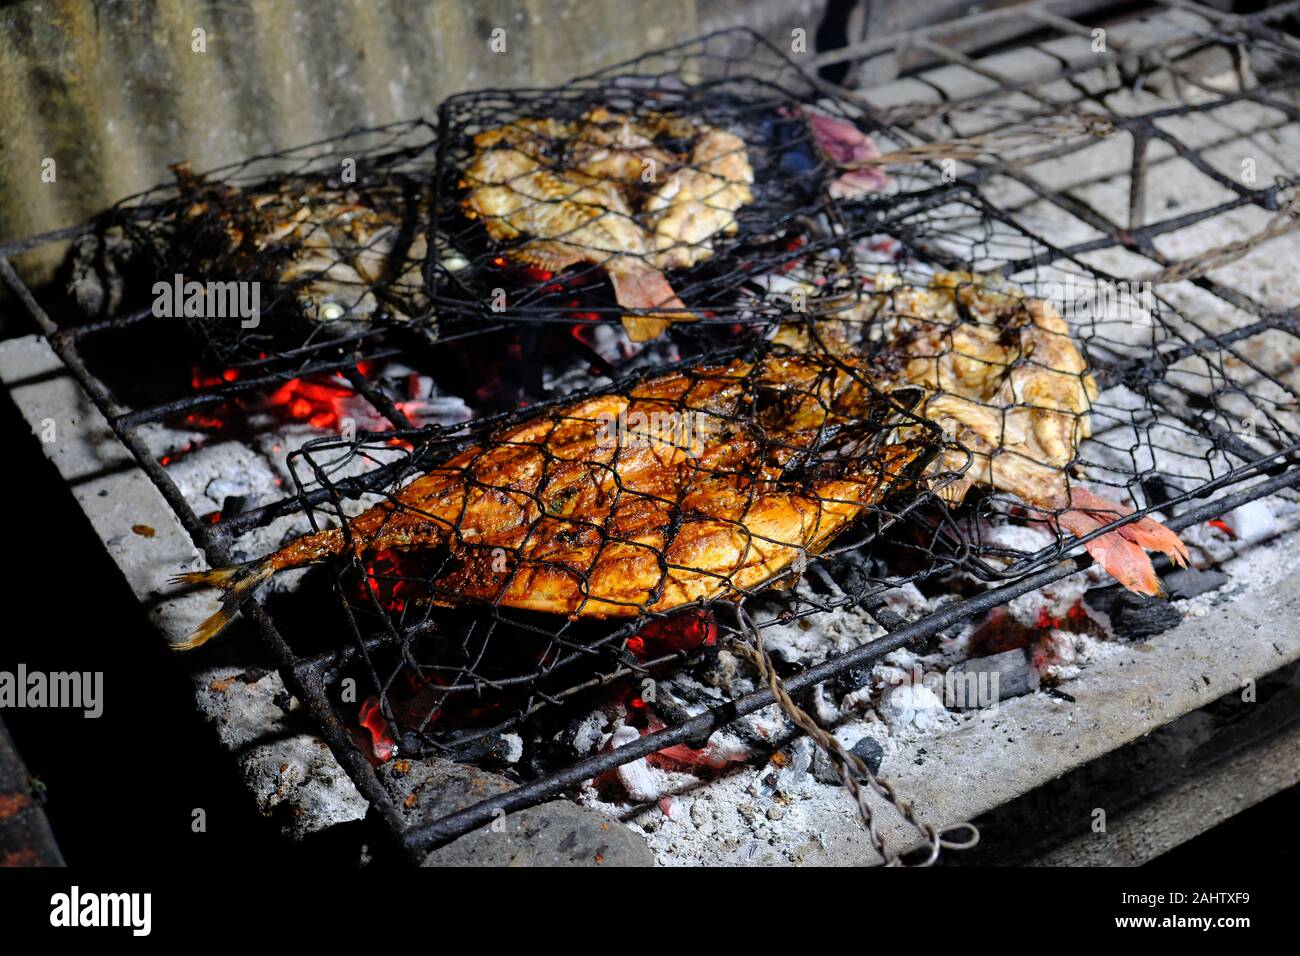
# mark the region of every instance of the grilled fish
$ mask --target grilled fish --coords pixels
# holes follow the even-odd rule
[[[419,269],[428,251],[424,224],[428,209],[427,194],[410,195],[397,180],[367,187],[333,188],[318,180],[288,179],[273,189],[247,190],[194,173],[186,162],[173,166],[184,205],[177,224],[177,244],[192,250],[192,268],[207,275],[261,281],[290,289],[303,315],[337,333],[373,319],[381,309],[400,320],[424,315],[429,310]]]
[[[650,312],[622,319],[631,338],[639,341],[657,337],[673,321],[691,320],[662,270],[691,266],[713,255],[713,237],[737,232],[736,210],[752,201],[753,172],[742,139],[715,127],[661,114],[635,119],[600,108],[586,112],[577,122],[524,118],[481,133],[474,138],[475,154],[463,174],[462,186],[469,190],[461,206],[469,217],[481,219],[490,237],[499,241],[525,239],[508,253],[515,259],[555,271],[583,262],[604,268],[620,306]],[[675,152],[662,143],[692,143],[688,153]]]
[[[916,385],[926,392],[916,411],[958,444],[934,463],[937,470],[965,474],[937,490],[950,503],[961,503],[973,485],[985,485],[1013,495],[1050,516],[1049,520],[1082,537],[1134,510],[1109,500],[1068,479],[1082,441],[1091,435],[1090,411],[1100,391],[1063,318],[1049,303],[1011,289],[1001,290],[971,273],[938,273],[930,287],[907,286],[895,275],[886,273],[875,276],[875,293],[821,325],[818,338],[835,354],[860,354],[865,347],[876,352],[875,369],[880,382]],[[1141,594],[1160,595],[1163,590],[1145,549],[1162,552],[1180,567],[1188,562],[1188,549],[1175,533],[1148,516],[1087,542],[1085,546],[1100,566],[1127,588]],[[804,333],[790,327],[779,336],[793,345]]]
[[[258,585],[276,573],[343,555],[446,547],[459,565],[434,583],[432,599],[441,603],[471,601],[578,617],[617,618],[743,595],[791,576],[875,501],[907,485],[933,456],[936,443],[927,431],[904,423],[903,405],[920,397],[915,388],[884,397],[870,387],[857,364],[822,356],[773,354],[752,362],[740,359],[651,378],[623,393],[601,394],[570,403],[503,431],[416,479],[387,501],[348,521],[346,527],[303,535],[265,558],[243,565],[182,575],[179,581],[224,589],[223,606],[180,647],[198,647],[219,632]]]

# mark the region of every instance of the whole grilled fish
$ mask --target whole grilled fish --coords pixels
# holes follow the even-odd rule
[[[691,266],[712,256],[714,237],[737,232],[736,210],[752,201],[753,174],[744,142],[738,136],[715,127],[661,114],[636,119],[600,108],[586,113],[577,122],[524,118],[483,132],[474,137],[475,154],[463,174],[462,185],[469,189],[462,206],[468,216],[480,219],[493,240],[526,240],[508,251],[512,257],[556,272],[583,261],[605,269],[621,307],[651,312],[622,318],[633,340],[654,339],[673,321],[691,319],[662,270]],[[686,151],[670,147],[689,142]]]
[[[428,196],[395,180],[373,185],[336,188],[316,179],[290,178],[271,188],[248,190],[194,173],[187,162],[173,166],[184,206],[177,219],[176,245],[191,251],[189,267],[204,276],[261,281],[289,289],[304,318],[324,324],[332,332],[341,332],[373,320],[382,308],[396,320],[422,316],[429,310],[419,269],[428,250],[424,225],[428,212]]]
[[[817,553],[871,504],[908,484],[932,457],[936,444],[928,431],[903,423],[903,405],[920,397],[914,388],[885,397],[872,389],[855,363],[825,356],[774,354],[752,361],[738,359],[651,378],[622,393],[601,394],[564,405],[496,434],[489,442],[469,448],[405,486],[393,498],[349,520],[346,527],[303,535],[265,558],[242,565],[182,575],[179,581],[224,589],[223,607],[179,647],[195,648],[219,633],[258,585],[279,571],[317,563],[338,555],[447,547],[459,566],[434,583],[431,599],[438,603],[475,602],[581,617],[626,617],[724,597],[734,599],[799,572],[806,557]]]

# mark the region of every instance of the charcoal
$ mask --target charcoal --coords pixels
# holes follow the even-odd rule
[[[981,676],[978,689],[964,694],[965,698],[946,702],[955,709],[968,710],[1031,693],[1039,690],[1040,678],[1025,648],[1017,648],[1002,653],[971,659],[960,663],[951,668],[951,673],[957,675],[972,673]],[[993,690],[993,675],[997,675],[996,700],[983,699],[986,693]],[[970,694],[974,694],[977,699],[969,699]]]
[[[1164,632],[1178,625],[1182,619],[1182,613],[1170,604],[1149,599],[1145,602],[1139,603],[1126,600],[1121,603],[1118,614],[1111,618],[1118,636],[1131,640],[1141,640]]]
[[[812,740],[804,735],[794,740],[787,749],[788,762],[778,770],[775,789],[779,794],[795,795],[803,791],[809,784],[809,778],[818,748]]]
[[[1182,568],[1165,575],[1162,580],[1171,599],[1188,599],[1223,587],[1230,579],[1226,573],[1216,570],[1201,571],[1193,568]]]
[[[835,678],[835,688],[843,694],[851,693],[866,685],[870,677],[871,666],[849,667]]]
[[[872,736],[862,736],[849,750],[862,760],[873,775],[878,774],[882,763],[884,754],[881,745]]]
[[[243,513],[247,508],[249,502],[247,496],[243,495],[229,495],[224,498],[221,509],[222,518],[229,518]]]
[[[514,755],[514,748],[511,741],[505,735],[498,733],[491,733],[456,745],[450,752],[449,756],[452,761],[459,763],[503,764],[513,762],[509,759]]]
[[[1091,589],[1084,596],[1089,606],[1108,615],[1115,635],[1128,640],[1141,640],[1167,631],[1182,621],[1182,613],[1167,600],[1140,595],[1113,585],[1108,587]],[[1223,587],[1229,580],[1228,574],[1218,571],[1199,571],[1191,568],[1177,570],[1165,575],[1163,581],[1170,599],[1187,599]]]
[[[883,750],[878,742],[871,736],[865,734],[849,750],[862,759],[873,774],[878,773],[883,759]],[[809,772],[814,779],[825,784],[839,784],[841,781],[827,753],[818,746],[813,754]]]

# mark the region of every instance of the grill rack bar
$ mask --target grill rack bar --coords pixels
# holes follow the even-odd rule
[[[295,656],[259,603],[249,604],[248,617],[275,660],[292,692],[303,700],[335,756],[411,860],[489,821],[498,810],[515,810],[531,806],[601,772],[678,743],[699,743],[720,726],[772,703],[768,692],[759,692],[644,737],[612,753],[592,757],[455,814],[413,828],[405,824],[380,780],[353,744],[326,691],[328,671],[367,648],[346,648],[305,659]],[[38,245],[77,234],[75,227],[0,247],[0,276],[14,291],[55,348],[194,539],[217,562],[227,556],[230,535],[253,525],[240,522],[227,529],[201,522],[138,435],[138,425],[163,418],[177,409],[161,408],[132,410],[120,408],[105,385],[89,370],[77,349],[84,334],[104,328],[62,329],[50,319],[15,272],[8,257]],[[1082,555],[1045,568],[906,625],[882,606],[871,609],[890,633],[882,638],[809,669],[786,682],[792,691],[810,687],[960,621],[1085,567],[1090,560]],[[1250,501],[1300,484],[1300,469],[1292,468],[1239,491],[1232,492],[1178,515],[1167,523],[1177,531]],[[1097,248],[1119,244],[1151,255],[1153,237],[1189,224],[1176,219],[1119,230],[1110,223],[1100,246],[1078,246],[1042,253],[1043,258],[1058,262]],[[1268,313],[1249,300],[1243,305],[1262,319],[1226,336],[1209,335],[1173,351],[1192,355],[1201,347],[1222,347],[1272,329],[1296,333],[1296,312]],[[1223,15],[1185,0],[1159,0],[1166,6],[1192,10],[1231,29],[1244,29],[1271,41],[1291,39],[1265,28],[1265,24],[1300,7],[1296,2],[1246,17]],[[355,362],[369,356],[354,354],[332,365],[400,431],[411,424],[373,385],[355,372]],[[1234,188],[1233,206],[1249,204],[1275,209],[1278,186],[1256,191]],[[1240,473],[1265,473],[1296,450],[1295,446],[1258,458]],[[1086,27],[1047,11],[1048,2],[1031,6],[1047,24],[1076,33],[1066,23],[1086,32]],[[1241,295],[1202,278],[1196,284],[1233,305],[1243,307]],[[1041,196],[1070,211],[1081,208],[1078,201],[1043,187]],[[294,509],[301,501],[291,498],[259,510],[258,520]],[[979,167],[973,177],[981,180],[998,173],[1010,173],[1009,164]],[[938,190],[929,200],[935,207],[952,198],[956,190]],[[850,49],[818,63],[862,56],[865,51]],[[1005,93],[1013,84],[971,98]],[[224,391],[206,400],[225,401],[231,393]],[[855,95],[836,88],[835,92],[862,104]],[[1265,102],[1247,91],[1241,97]],[[1098,67],[1093,61],[1077,72]]]

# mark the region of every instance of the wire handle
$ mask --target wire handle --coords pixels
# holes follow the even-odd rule
[[[737,643],[737,647],[757,668],[784,713],[828,755],[843,785],[853,798],[872,844],[888,866],[929,866],[937,862],[942,849],[959,850],[975,846],[979,840],[978,829],[967,821],[937,829],[918,819],[911,804],[900,798],[888,780],[873,773],[861,758],[847,748],[792,699],[765,649],[760,629],[756,628],[743,607],[737,607],[737,619],[753,644]],[[891,853],[878,829],[875,816],[867,800],[868,789],[874,792],[895,808],[901,817],[921,835],[923,844],[901,853]],[[964,841],[949,840],[946,835],[960,829],[967,829],[971,835]],[[916,863],[906,862],[904,858],[924,848],[928,848],[924,859]]]

